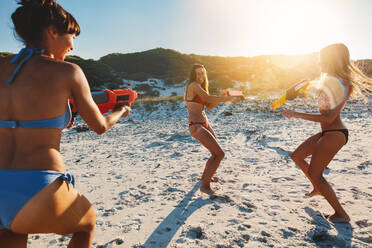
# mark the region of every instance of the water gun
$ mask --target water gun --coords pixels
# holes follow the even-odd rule
[[[93,99],[98,106],[99,109],[102,114],[104,114],[120,106],[130,106],[137,97],[137,92],[128,88],[124,88],[126,89],[113,89],[115,90],[104,89],[104,91],[94,92],[92,92],[92,95]],[[76,106],[73,99],[69,99],[69,101],[73,115],[77,115],[77,111]]]
[[[305,80],[304,80],[299,83],[286,90],[286,93],[284,94],[278,99],[272,103],[271,107],[274,111],[275,110],[282,105],[288,100],[292,100],[296,98],[299,94],[305,94],[306,89],[308,88],[310,84],[309,81]]]
[[[220,91],[222,92],[221,93],[226,96],[242,97],[240,98],[245,99],[245,97],[242,92],[243,91],[233,90],[228,89],[224,89]]]

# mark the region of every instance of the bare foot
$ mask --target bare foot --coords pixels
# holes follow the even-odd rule
[[[202,187],[204,186],[200,187],[200,191],[211,196],[215,194],[215,190],[214,192],[210,187]]]
[[[310,197],[317,195],[321,195],[321,193],[317,190],[314,189],[314,190],[310,192],[305,194],[305,196]]]
[[[335,213],[336,214],[330,215],[328,216],[327,219],[332,222],[335,223],[346,223],[350,222],[350,218],[345,212],[345,215],[343,215]]]

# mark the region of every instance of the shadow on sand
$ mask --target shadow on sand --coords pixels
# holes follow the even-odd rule
[[[153,247],[162,248],[167,247],[170,242],[175,234],[179,229],[192,214],[197,210],[202,207],[213,202],[214,201],[210,199],[196,198],[195,200],[191,201],[195,192],[201,187],[201,182],[198,182],[191,190],[191,191],[186,194],[184,198],[175,208],[158,226],[149,237],[146,241],[143,246],[147,248]]]
[[[309,238],[311,238],[315,243],[317,247],[323,247],[326,245],[331,245],[331,247],[351,247],[351,243],[353,234],[353,229],[350,223],[333,223],[328,221],[325,216],[318,211],[315,211],[307,206],[304,211],[312,218],[315,225],[315,229],[310,230],[307,234]],[[335,235],[330,233],[330,231],[334,231],[338,233]]]

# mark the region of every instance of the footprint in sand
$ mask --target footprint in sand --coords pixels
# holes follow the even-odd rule
[[[356,224],[361,228],[372,226],[372,223],[368,223],[368,220],[366,219],[362,220],[360,220],[355,222],[355,224]]]
[[[38,235],[36,235],[32,237],[33,240],[37,240],[41,237]]]
[[[365,197],[371,200],[372,199],[372,195],[368,193],[361,191],[355,187],[352,187],[351,190],[353,194],[353,196],[355,200],[359,199],[360,195],[361,196]]]
[[[103,245],[97,245],[97,248],[105,248],[112,247],[114,245],[121,245],[125,242],[122,239],[118,238],[115,239]]]
[[[273,182],[275,183],[280,182],[294,181],[295,180],[294,178],[286,177],[280,177],[276,178],[273,178],[272,181]]]
[[[357,239],[363,242],[370,244],[372,244],[372,236],[368,236],[370,237],[354,237]]]
[[[281,233],[282,231],[282,237],[285,239],[289,239],[287,238],[291,237],[295,236],[295,233],[291,231],[288,231],[284,229],[280,229]]]
[[[220,206],[219,205],[214,203],[210,208],[211,211],[216,211],[220,209],[222,207]]]
[[[105,209],[105,213],[102,214],[102,216],[106,217],[112,215],[114,215],[116,211],[114,208],[109,208],[111,209]]]
[[[358,169],[363,170],[367,168],[372,164],[371,161],[366,161],[362,163],[358,166],[357,165]]]
[[[54,245],[58,242],[55,240],[51,240],[49,243],[49,245],[53,246]]]

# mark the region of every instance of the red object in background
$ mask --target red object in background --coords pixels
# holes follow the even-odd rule
[[[244,100],[245,98],[242,92],[237,90],[232,90],[224,89],[220,91],[222,92],[221,93],[226,96],[231,96],[242,97]]]
[[[127,106],[131,106],[132,102],[137,98],[137,92],[128,88],[124,88],[126,89],[116,89],[112,90],[106,89],[104,91],[96,92],[92,92],[92,95],[93,99],[98,106],[98,109],[99,107],[101,113],[104,114],[116,108],[117,107],[125,105]],[[76,106],[73,99],[69,99],[69,101],[71,108],[72,113],[76,115],[77,111]]]

